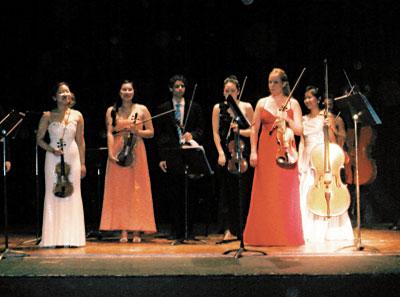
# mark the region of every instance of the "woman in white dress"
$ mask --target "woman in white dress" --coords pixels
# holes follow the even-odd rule
[[[315,173],[311,167],[310,159],[313,148],[320,144],[324,144],[324,135],[323,128],[325,120],[324,113],[319,106],[318,89],[312,85],[306,88],[304,103],[307,108],[310,112],[303,116],[303,135],[302,133],[299,149],[299,163],[300,185],[300,200],[302,216],[303,234],[306,243],[314,243],[330,241],[347,240],[353,240],[354,238],[351,222],[347,212],[339,216],[333,216],[329,218],[319,216],[311,212],[307,206],[307,196],[309,189],[313,186]],[[327,118],[328,124],[331,128],[329,131],[329,138],[330,142],[337,142],[338,135],[345,133],[344,126],[339,130],[335,122],[335,118],[333,114],[329,114]]]
[[[86,175],[85,158],[84,123],[82,114],[78,111],[71,108],[74,102],[74,98],[67,83],[61,82],[56,86],[53,98],[57,105],[57,107],[51,111],[44,112],[40,120],[37,135],[37,145],[46,150],[45,167],[45,193],[43,219],[42,236],[40,246],[45,247],[54,247],[58,246],[71,247],[85,246],[85,233],[84,216],[80,184],[81,186],[81,179]],[[62,154],[64,158],[65,170],[64,175],[60,165]],[[48,130],[50,143],[47,143],[44,139]],[[55,188],[66,194],[59,194],[55,195]],[[72,193],[68,193],[68,189],[72,189]]]

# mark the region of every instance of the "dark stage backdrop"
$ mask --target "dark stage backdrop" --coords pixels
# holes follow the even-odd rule
[[[399,134],[399,71],[400,57],[398,16],[400,9],[397,1],[374,1],[314,0],[305,1],[221,0],[169,0],[119,0],[53,0],[22,3],[12,1],[0,10],[0,64],[1,104],[7,109],[28,111],[26,120],[11,143],[13,167],[9,180],[9,208],[11,224],[33,227],[37,217],[35,177],[35,131],[41,111],[52,109],[51,88],[57,81],[68,81],[77,98],[76,108],[82,112],[86,121],[86,134],[88,176],[83,182],[83,196],[87,221],[96,228],[101,201],[106,153],[95,150],[106,145],[104,119],[106,108],[112,105],[118,93],[121,80],[127,78],[134,80],[136,87],[136,100],[147,105],[154,114],[157,105],[168,98],[167,80],[175,73],[184,73],[189,79],[187,98],[191,96],[194,84],[198,84],[195,100],[202,105],[207,124],[205,147],[211,163],[215,168],[216,153],[212,143],[211,114],[213,105],[221,99],[223,78],[233,73],[241,80],[249,76],[242,99],[255,105],[258,98],[267,95],[267,77],[273,66],[286,69],[292,86],[303,67],[307,69],[294,95],[305,108],[302,99],[306,85],[314,84],[324,89],[324,58],[329,62],[329,92],[337,97],[347,82],[342,70],[347,72],[352,83],[357,83],[369,99],[383,120],[383,125],[377,128],[377,139],[372,154],[377,159],[379,175],[373,187],[372,204],[376,219],[390,221],[398,215]],[[147,147],[157,221],[166,222],[165,208],[167,203],[160,194],[165,191],[161,174],[157,166],[158,160],[154,140],[147,140]],[[203,181],[201,201],[203,212],[212,214],[210,220],[215,221],[217,208],[215,178]],[[40,207],[43,199],[43,152],[39,151]]]

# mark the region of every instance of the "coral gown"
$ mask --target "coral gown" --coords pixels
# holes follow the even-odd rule
[[[117,230],[140,231],[147,233],[152,233],[156,232],[151,189],[145,146],[142,138],[138,137],[134,149],[135,162],[130,166],[124,167],[108,160],[106,171],[103,204],[100,227],[100,230]],[[114,145],[112,149],[115,156],[120,152],[124,144],[123,135],[128,132],[122,132],[114,135]],[[130,127],[131,121],[132,120],[117,118],[115,130],[120,131]]]
[[[276,117],[267,110],[262,108],[261,115],[261,119],[262,129],[258,144],[258,162],[255,169],[251,199],[249,212],[244,233],[244,243],[257,246],[296,246],[304,244],[302,229],[300,207],[298,170],[297,165],[291,169],[283,169],[276,164],[275,156],[278,149],[278,145],[276,139],[276,129],[270,136],[269,133],[275,121]],[[289,108],[287,115],[293,119],[293,111]]]

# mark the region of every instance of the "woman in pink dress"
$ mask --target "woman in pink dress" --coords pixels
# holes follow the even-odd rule
[[[262,246],[296,246],[304,244],[300,208],[298,171],[296,162],[291,168],[285,168],[277,164],[277,154],[279,147],[277,140],[277,129],[274,129],[277,120],[284,120],[288,128],[292,130],[295,135],[300,135],[302,131],[302,113],[299,103],[293,97],[289,101],[285,112],[278,111],[285,103],[289,94],[289,84],[286,74],[282,69],[274,68],[270,74],[268,84],[270,92],[270,96],[261,99],[257,102],[251,134],[251,146],[250,163],[255,169],[250,207],[244,234],[244,242],[249,245]],[[294,137],[290,144],[295,149]],[[260,136],[258,137],[260,128]]]
[[[154,134],[150,113],[146,106],[133,102],[134,90],[132,81],[124,81],[121,86],[119,97],[115,105],[107,109],[106,118],[107,131],[108,159],[105,180],[105,185],[100,230],[121,230],[120,242],[128,242],[128,230],[133,232],[133,242],[141,242],[141,233],[156,233],[156,228],[154,215],[150,180],[149,176],[145,146],[142,138],[152,138]],[[126,162],[122,165],[120,156],[125,144],[129,143],[129,136],[134,144],[131,150],[125,150],[127,159],[132,158],[132,163]]]

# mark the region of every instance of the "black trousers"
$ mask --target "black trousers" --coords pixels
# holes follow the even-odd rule
[[[173,174],[167,173],[167,179],[166,196],[169,202],[169,213],[171,224],[171,235],[177,239],[185,239],[186,227],[188,230],[188,236],[193,236],[193,226],[195,213],[194,212],[194,207],[196,204],[197,197],[193,191],[191,185],[194,181],[187,177],[187,193],[185,194],[185,174]]]

